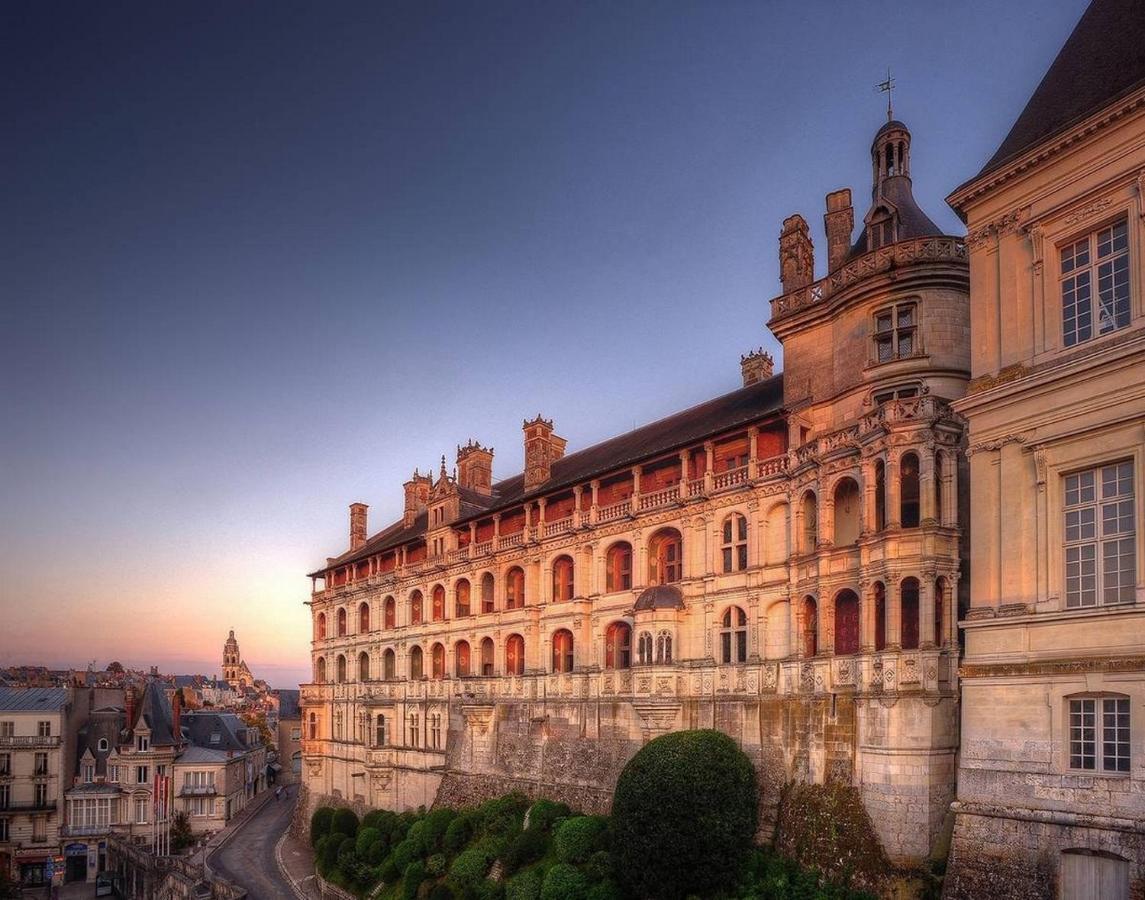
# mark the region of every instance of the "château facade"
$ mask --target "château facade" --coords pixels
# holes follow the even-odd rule
[[[513,787],[604,809],[623,764],[651,737],[676,729],[715,727],[734,737],[758,765],[768,826],[785,781],[837,779],[857,786],[888,852],[902,863],[923,860],[936,848],[954,794],[958,724],[957,623],[965,552],[966,470],[964,424],[950,404],[964,395],[970,371],[967,253],[963,239],[943,235],[912,198],[910,131],[888,120],[872,143],[872,199],[856,240],[850,190],[826,197],[827,275],[815,279],[812,241],[804,218],[788,217],[779,236],[783,293],[772,301],[769,327],[784,347],[785,372],[773,375],[771,358],[759,350],[741,358],[742,388],[574,454],[542,416],[524,422],[525,472],[494,482],[492,449],[471,441],[457,450],[455,473],[415,474],[405,485],[404,517],[370,537],[365,504],[350,505],[350,548],[312,573],[313,682],[302,686],[304,784],[310,804],[332,800],[395,809],[475,799]]]

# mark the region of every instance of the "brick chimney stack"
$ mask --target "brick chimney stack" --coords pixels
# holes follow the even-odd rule
[[[539,414],[534,420],[524,420],[523,426],[525,445],[525,463],[524,484],[527,491],[548,481],[551,476],[551,464],[563,456],[567,441],[553,433],[553,420],[546,420]]]
[[[135,719],[136,707],[136,690],[134,684],[130,684],[126,687],[125,694],[125,700],[126,728],[129,731],[133,729]]]
[[[456,459],[457,463],[458,481],[460,486],[477,492],[485,496],[490,496],[492,492],[492,476],[493,448],[486,448],[471,439],[463,446],[458,445]]]
[[[174,738],[177,744],[182,743],[181,724],[182,702],[182,689],[179,688],[175,690],[172,700],[172,730]]]
[[[809,285],[814,279],[813,246],[806,221],[796,213],[784,220],[782,232],[779,239],[780,247],[780,270],[783,292],[787,293]]]
[[[364,545],[367,539],[367,517],[368,505],[361,503],[352,503],[349,508],[350,534],[350,551],[355,550]]]
[[[411,526],[418,514],[426,509],[432,484],[432,476],[428,474],[422,476],[416,468],[410,480],[404,483],[405,500],[404,504],[403,523],[407,527]]]
[[[744,388],[772,377],[773,373],[773,358],[767,353],[761,347],[741,357],[741,369]]]
[[[833,272],[843,264],[850,249],[854,224],[854,214],[850,188],[845,188],[829,193],[826,197],[827,210],[824,216],[824,222],[828,248],[828,273]]]

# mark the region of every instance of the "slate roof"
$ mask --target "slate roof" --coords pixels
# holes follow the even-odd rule
[[[154,746],[167,746],[177,743],[173,730],[173,718],[171,706],[163,686],[155,681],[148,681],[145,686],[139,703],[135,721],[131,726],[133,730],[139,727],[138,723],[142,720],[151,732],[150,743]]]
[[[650,458],[694,444],[698,441],[781,412],[783,399],[783,377],[781,373],[771,378],[718,397],[563,457],[552,464],[550,480],[530,491],[525,490],[523,473],[494,483],[491,498],[468,490],[463,497],[474,509],[468,513],[463,502],[462,514],[456,525],[520,503],[525,500],[549,494]],[[423,511],[408,528],[399,520],[372,537],[361,547],[338,557],[329,565],[310,574],[318,575],[327,569],[409,543],[425,534],[428,514]]]
[[[910,177],[903,175],[885,177],[873,199],[871,210],[885,204],[891,206],[898,213],[898,227],[896,241],[903,241],[921,237],[938,236],[943,234],[942,229],[934,223],[920,207],[914,197]],[[868,252],[867,241],[867,229],[865,225],[848,254],[848,260],[864,255]]]
[[[67,688],[42,688],[0,687],[0,711],[12,712],[61,711],[67,704],[69,699]]]
[[[1145,3],[1140,0],[1093,0],[1060,51],[997,151],[970,183],[1024,154],[1039,144],[1145,85]]]
[[[87,720],[78,730],[76,736],[76,775],[81,772],[82,761],[85,751],[90,751],[95,761],[95,771],[97,776],[106,776],[107,760],[120,743],[120,737],[125,721],[125,712],[120,709],[102,709],[93,711]],[[99,751],[99,742],[102,738],[107,741],[107,750]]]
[[[301,720],[300,699],[300,691],[296,689],[281,689],[273,692],[279,701],[279,720]]]
[[[244,752],[252,747],[245,742],[247,725],[235,714],[229,713],[195,711],[183,715],[181,719],[184,731],[190,744],[211,750]],[[212,736],[218,734],[218,739],[212,742]]]

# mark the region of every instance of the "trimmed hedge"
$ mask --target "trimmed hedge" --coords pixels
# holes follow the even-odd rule
[[[483,881],[498,853],[498,848],[495,843],[488,840],[484,840],[459,854],[454,860],[449,871],[450,878],[459,886],[463,888],[476,888],[479,882]]]
[[[350,839],[347,836],[339,833],[334,833],[326,837],[319,859],[319,864],[323,872],[327,872],[333,869],[336,865],[342,845]]]
[[[371,846],[376,842],[380,840],[381,835],[377,828],[370,827],[361,827],[355,840],[355,849],[360,856],[365,856]]]
[[[555,832],[554,847],[558,859],[564,863],[584,863],[595,852],[604,848],[607,842],[608,827],[608,819],[601,816],[577,816],[563,821]]]
[[[395,866],[399,872],[404,873],[408,865],[422,856],[421,849],[417,841],[411,838],[407,838],[398,844],[393,850],[392,857]]]
[[[546,874],[542,885],[541,900],[581,900],[588,891],[589,885],[587,878],[574,866],[566,863],[560,863],[550,868]]]
[[[330,830],[333,833],[339,833],[347,836],[351,838],[355,838],[359,827],[359,821],[357,816],[354,811],[348,808],[339,808],[334,812]]]
[[[568,805],[539,798],[528,810],[528,830],[550,830],[560,820],[572,816],[572,811]]]
[[[506,874],[511,874],[540,859],[545,855],[549,844],[549,836],[545,830],[529,828],[514,837],[501,857]]]
[[[752,764],[731,738],[715,730],[694,730],[667,734],[649,742],[628,762],[619,779],[613,801],[613,855],[616,870],[628,892],[636,896],[672,900],[692,894],[709,895],[733,886],[751,848],[758,821],[756,778]]]
[[[443,848],[450,853],[460,852],[470,841],[474,833],[474,827],[472,817],[465,813],[461,813],[450,822],[443,839]]]
[[[330,833],[332,821],[334,814],[334,809],[330,807],[320,807],[314,811],[311,818],[310,827],[310,837],[311,845],[315,847],[319,839],[326,836]]]
[[[506,883],[505,894],[506,900],[540,900],[543,880],[542,873],[535,868],[519,873]]]
[[[402,895],[405,900],[416,900],[421,883],[425,880],[426,874],[424,865],[418,860],[410,863],[406,868],[403,875],[402,884]]]

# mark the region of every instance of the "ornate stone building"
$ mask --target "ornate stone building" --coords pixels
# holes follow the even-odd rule
[[[240,692],[254,685],[254,678],[249,668],[241,656],[238,642],[232,628],[224,645],[223,658],[223,680],[229,683],[233,689]]]
[[[949,897],[1145,898],[1145,582],[1142,577],[1145,464],[1145,6],[1133,0],[1097,0],[1087,11],[1000,147],[980,173],[953,193],[949,201],[968,223],[973,327],[970,389],[956,406],[968,421],[972,489],[971,606],[964,622],[962,741]]]
[[[783,293],[771,301],[770,329],[783,344],[786,370],[773,376],[771,358],[759,351],[742,357],[743,388],[571,455],[551,422],[539,416],[524,423],[525,473],[494,482],[493,450],[471,441],[458,449],[454,474],[415,475],[405,484],[404,517],[369,537],[365,504],[350,506],[350,549],[312,573],[313,683],[302,686],[304,782],[311,802],[331,798],[391,809],[465,800],[515,787],[603,809],[622,766],[647,739],[673,729],[715,727],[733,736],[756,761],[762,777],[764,822],[770,821],[784,781],[838,779],[857,786],[890,853],[901,861],[920,861],[935,849],[954,793],[958,708],[956,627],[965,517],[964,428],[949,404],[963,395],[969,375],[968,267],[963,239],[942,235],[911,196],[911,135],[901,122],[888,121],[872,143],[872,199],[856,241],[850,190],[827,195],[827,274],[816,281],[808,225],[798,214],[784,221],[780,242]]]

